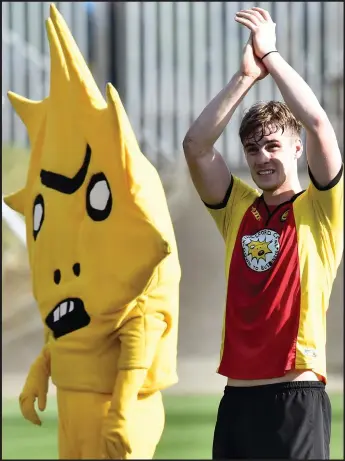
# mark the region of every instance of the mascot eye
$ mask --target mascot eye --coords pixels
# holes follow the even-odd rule
[[[87,212],[91,219],[95,221],[102,221],[106,219],[109,215],[111,211],[112,207],[112,197],[110,187],[108,181],[103,173],[100,173],[93,175],[87,188],[86,205]]]
[[[44,218],[44,201],[42,195],[38,195],[35,200],[34,202],[33,213],[33,235],[35,241],[42,226]]]

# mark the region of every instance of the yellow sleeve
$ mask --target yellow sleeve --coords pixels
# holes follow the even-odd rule
[[[162,313],[154,312],[147,312],[137,304],[128,315],[119,329],[119,337],[121,344],[121,350],[118,365],[118,370],[149,369],[152,363],[160,340],[167,328],[167,324]]]
[[[326,231],[331,233],[339,231],[342,233],[343,225],[343,194],[344,190],[343,177],[343,164],[340,170],[336,177],[331,182],[328,186],[322,188],[318,186],[310,170],[309,173],[311,181],[307,191],[308,198],[311,200],[313,206],[313,210],[321,225]]]
[[[220,204],[215,205],[211,205],[204,203],[208,211],[214,220],[223,238],[226,239],[229,226],[234,212],[238,210],[238,206],[241,205],[241,208],[247,209],[259,195],[258,191],[248,185],[240,179],[232,174],[231,177],[231,183],[224,199]]]
[[[307,190],[306,198],[310,204],[308,207],[313,216],[313,221],[318,228],[318,231],[321,237],[321,242],[323,250],[319,255],[323,255],[324,262],[336,270],[340,263],[343,253],[343,231],[344,227],[343,208],[343,195],[344,191],[343,176],[343,165],[337,175],[328,186],[322,188],[318,186],[310,170],[309,171],[311,182]]]
[[[29,374],[36,376],[37,374],[40,375],[43,373],[48,376],[50,376],[51,372],[50,355],[49,343],[45,342],[44,346],[42,347],[41,351],[35,361],[31,365]]]
[[[51,330],[47,327],[44,324],[44,345],[48,345],[49,342],[51,337]]]

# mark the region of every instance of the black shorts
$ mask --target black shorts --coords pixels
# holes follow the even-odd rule
[[[213,447],[213,459],[238,459],[242,458],[261,459],[329,459],[330,451],[331,419],[331,404],[322,382],[305,382],[301,381],[249,387],[234,387],[226,386],[223,398],[220,402],[214,436]]]

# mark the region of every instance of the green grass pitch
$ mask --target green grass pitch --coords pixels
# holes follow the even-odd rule
[[[164,433],[156,452],[156,459],[211,459],[211,451],[214,425],[219,401],[219,396],[169,396],[164,397],[166,412],[166,425]],[[47,409],[42,416],[43,422],[42,427],[36,427],[23,420],[19,411],[17,400],[3,400],[2,433],[2,459],[57,459],[57,428],[55,399],[51,398],[48,403]],[[331,459],[343,459],[343,395],[339,394],[330,395],[333,409],[331,455]]]

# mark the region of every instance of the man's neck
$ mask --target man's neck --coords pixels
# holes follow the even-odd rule
[[[269,206],[277,206],[292,199],[294,196],[303,190],[298,180],[297,182],[288,186],[284,185],[280,188],[274,191],[263,191],[263,196],[265,203]]]

